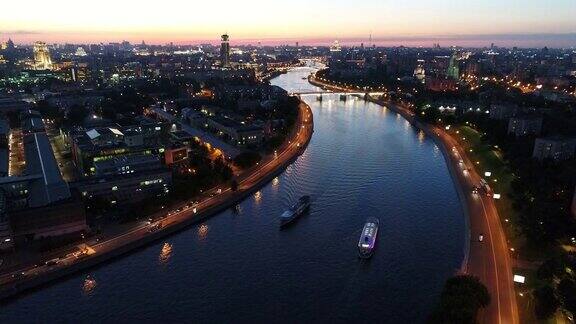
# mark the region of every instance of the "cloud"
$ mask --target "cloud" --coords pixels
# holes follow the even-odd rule
[[[33,35],[44,34],[43,32],[34,30],[15,30],[13,31],[6,31],[0,32],[0,34],[11,35]]]

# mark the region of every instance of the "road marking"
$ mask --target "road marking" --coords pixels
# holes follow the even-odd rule
[[[497,296],[498,304],[497,302],[498,310],[498,322],[501,323],[500,301],[499,282],[499,275],[498,271],[495,251],[493,241],[494,243],[491,227],[489,223],[489,221],[483,199],[485,197],[481,197],[480,201],[481,201],[482,206],[487,223],[490,237],[490,245],[491,247],[494,264],[495,273],[496,277],[496,284]]]
[[[480,200],[488,228],[490,239],[490,247],[491,247],[495,273],[496,279],[496,291],[497,299],[498,319],[498,323],[502,323],[501,314],[501,305],[499,285],[499,274],[498,270],[495,250],[494,245],[494,241],[489,219],[486,210],[485,206],[484,201],[485,196],[480,195]],[[457,148],[457,151],[459,151],[460,145],[450,137],[447,134],[446,136],[451,139],[452,145]],[[481,177],[477,173],[475,168],[469,168],[475,171],[474,172],[468,181],[474,181],[471,179],[475,176],[479,178]],[[466,159],[469,160],[467,155],[459,152],[460,156],[462,156]],[[470,184],[473,185],[473,183]],[[508,262],[508,260],[505,261]]]

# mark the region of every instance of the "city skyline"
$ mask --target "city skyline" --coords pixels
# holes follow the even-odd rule
[[[479,47],[488,46],[493,42],[498,46],[536,47],[540,46],[559,47],[576,47],[576,24],[571,17],[576,10],[576,4],[569,0],[557,0],[545,3],[530,0],[522,3],[487,1],[480,3],[458,3],[446,0],[422,1],[413,1],[409,3],[380,3],[376,1],[367,1],[351,8],[342,1],[317,1],[312,4],[297,0],[281,10],[266,10],[270,6],[261,0],[239,3],[227,0],[222,3],[221,10],[214,10],[207,4],[197,3],[191,4],[176,0],[168,0],[160,7],[134,7],[129,4],[118,4],[105,0],[98,6],[90,7],[91,15],[80,15],[76,4],[68,0],[56,1],[53,6],[37,11],[26,10],[30,7],[39,7],[30,3],[8,3],[0,15],[0,40],[12,39],[17,43],[30,44],[39,39],[49,43],[95,43],[127,40],[133,42],[145,41],[152,44],[163,44],[172,42],[176,44],[217,43],[218,38],[213,36],[228,32],[236,45],[260,43],[267,45],[289,44],[298,41],[303,45],[325,45],[337,39],[344,45],[368,43],[370,36],[377,45],[429,46],[434,43],[440,43],[446,46],[464,46]]]
[[[0,9],[0,322],[120,322],[283,323],[304,322],[472,324],[573,323],[576,316],[576,22],[576,0],[362,0],[295,0],[287,2],[221,0],[215,3],[178,0],[140,1],[6,0]]]

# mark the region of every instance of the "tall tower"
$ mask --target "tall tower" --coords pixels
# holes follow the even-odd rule
[[[225,34],[221,36],[221,38],[220,59],[222,67],[228,67],[230,64],[229,58],[230,54],[229,39],[229,35]]]
[[[34,68],[37,70],[48,70],[52,69],[52,63],[49,50],[47,46],[44,42],[36,42],[33,47],[34,59]]]
[[[447,76],[455,80],[459,80],[459,65],[457,60],[456,59],[456,53],[454,53],[450,59],[449,66],[447,70]]]

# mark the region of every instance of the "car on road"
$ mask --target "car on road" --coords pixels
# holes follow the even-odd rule
[[[481,242],[483,242],[484,238],[484,235],[482,234],[481,233],[478,237],[478,241]]]
[[[485,179],[481,178],[483,179],[480,179],[479,188],[481,188],[485,195],[489,197],[493,196],[492,195],[492,190]]]
[[[153,232],[157,231],[161,229],[163,225],[163,224],[161,221],[154,224],[151,224],[148,230],[148,232],[152,233]]]
[[[11,277],[14,279],[21,278],[25,276],[25,272],[22,271],[20,272],[13,273]]]
[[[59,263],[59,259],[52,259],[45,262],[46,267],[47,266],[53,266],[58,264]]]

